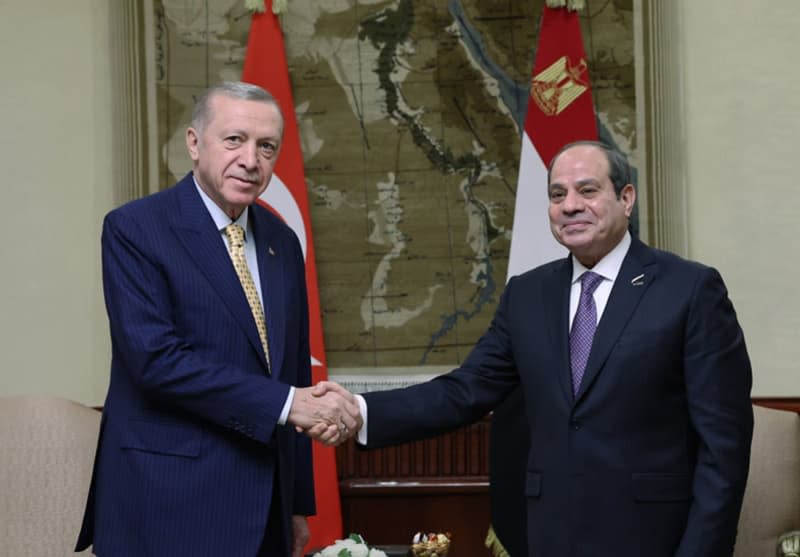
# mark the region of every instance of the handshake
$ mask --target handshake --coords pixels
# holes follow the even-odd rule
[[[322,381],[312,387],[296,388],[294,397],[287,420],[295,429],[328,446],[336,446],[355,436],[363,425],[363,419],[357,397],[333,381]]]

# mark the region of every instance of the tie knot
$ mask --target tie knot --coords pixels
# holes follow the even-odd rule
[[[242,227],[238,224],[232,223],[225,227],[224,231],[227,236],[230,243],[239,247],[243,245],[244,235],[244,231]]]
[[[599,286],[603,279],[601,275],[590,271],[586,271],[581,277],[582,293],[586,293],[588,295],[593,294],[594,290]]]

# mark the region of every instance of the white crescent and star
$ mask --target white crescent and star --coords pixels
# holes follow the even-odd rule
[[[281,218],[295,233],[300,243],[303,255],[304,261],[307,259],[307,238],[305,224],[302,213],[291,192],[277,174],[273,174],[269,185],[259,198],[262,203],[266,205]],[[322,366],[322,362],[311,354],[311,366]]]

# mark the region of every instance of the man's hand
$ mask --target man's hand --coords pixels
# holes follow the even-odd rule
[[[288,417],[288,423],[294,425],[298,432],[304,432],[311,437],[327,445],[337,445],[356,434],[363,422],[356,397],[335,382],[323,381],[313,387],[303,388],[297,388]]]
[[[335,427],[321,423],[304,432],[309,436],[327,445],[338,446],[357,434],[363,425],[363,416],[360,415],[360,408],[357,400],[355,396],[340,385],[331,381],[323,381],[316,384],[312,390],[312,394],[316,397],[322,397],[331,393],[335,393],[353,402],[358,413],[356,418],[357,424],[356,428],[346,427]]]
[[[292,553],[291,552],[292,557],[303,557],[303,550],[310,538],[310,531],[308,526],[306,517],[301,515],[293,515],[292,518],[293,540]]]

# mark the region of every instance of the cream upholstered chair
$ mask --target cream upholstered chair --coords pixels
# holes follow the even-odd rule
[[[764,408],[756,406],[754,410],[755,424],[752,447],[750,471],[739,526],[734,557],[748,557],[775,556],[780,535],[790,531],[800,529],[800,415],[794,412]]]
[[[98,411],[65,399],[37,397],[0,397],[0,554],[12,557],[32,557],[72,555],[80,525],[90,480],[101,415]]]

